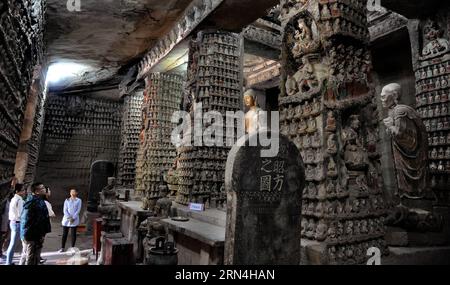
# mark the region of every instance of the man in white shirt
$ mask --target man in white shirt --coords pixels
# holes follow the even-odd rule
[[[9,216],[11,233],[10,242],[7,252],[7,256],[6,265],[12,265],[12,262],[14,254],[14,249],[16,244],[20,238],[20,224],[21,216],[23,209],[24,202],[24,198],[26,194],[26,190],[24,189],[23,184],[16,184],[15,189],[15,194],[10,203],[9,208]]]

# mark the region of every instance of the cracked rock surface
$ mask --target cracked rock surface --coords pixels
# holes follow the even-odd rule
[[[48,0],[47,9],[47,27],[46,36],[48,44],[47,50],[49,63],[66,61],[83,64],[89,66],[88,70],[76,75],[71,79],[58,84],[58,88],[91,84],[99,81],[114,79],[120,67],[129,63],[142,54],[152,46],[160,36],[164,35],[171,27],[192,0],[80,0],[81,6],[81,11],[68,11],[66,0]]]

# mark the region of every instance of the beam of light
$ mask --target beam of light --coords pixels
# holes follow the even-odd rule
[[[49,66],[46,80],[50,85],[65,80],[78,77],[84,72],[90,69],[89,66],[84,65],[70,62],[58,62],[60,63],[55,63]]]

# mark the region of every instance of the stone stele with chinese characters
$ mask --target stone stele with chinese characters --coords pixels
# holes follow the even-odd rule
[[[250,136],[268,135],[273,138],[279,136],[279,152],[273,157],[261,157],[262,145],[248,147],[249,135],[242,137],[230,152],[227,162],[225,182],[227,193],[227,220],[225,246],[225,264],[232,265],[300,265],[300,240],[302,191],[304,187],[305,177],[303,162],[296,146],[284,136],[267,130],[255,133]],[[239,146],[243,141],[247,143]]]

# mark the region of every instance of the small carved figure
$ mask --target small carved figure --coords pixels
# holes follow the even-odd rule
[[[334,116],[334,112],[333,111],[329,111],[327,115],[327,123],[326,128],[325,126],[326,131],[332,132],[336,131],[336,120]]]
[[[342,135],[343,146],[345,151],[344,153],[344,157],[346,165],[349,170],[363,170],[367,167],[368,163],[368,156],[366,151],[360,139],[359,131],[360,125],[359,115],[350,115],[350,125],[343,130]]]
[[[325,222],[321,220],[317,226],[315,237],[316,240],[318,241],[322,241],[326,240],[328,231],[328,227],[326,223]]]
[[[435,56],[446,52],[450,49],[450,45],[447,39],[442,38],[443,32],[437,23],[433,21],[429,20],[424,29],[424,37],[428,42],[423,49],[422,54],[423,57]]]
[[[336,154],[337,152],[337,146],[336,135],[334,134],[330,134],[327,140],[327,152],[330,154]]]

